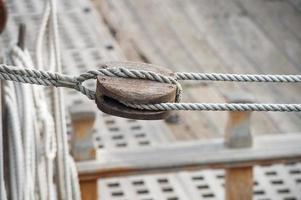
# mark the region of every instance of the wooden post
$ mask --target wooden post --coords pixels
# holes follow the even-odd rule
[[[74,135],[73,133],[71,141],[72,149],[72,154],[75,160],[75,161],[79,161],[96,160],[96,150],[93,143],[92,128],[94,124],[95,118],[95,112],[91,109],[89,105],[84,104],[79,107],[72,108],[71,112],[70,110],[74,131]],[[79,176],[80,183],[81,195],[83,200],[98,200],[97,187],[97,179],[89,180],[82,180]]]
[[[1,34],[5,27],[7,20],[7,10],[5,5],[3,1],[4,0],[0,0],[0,34]]]
[[[225,200],[251,200],[253,193],[253,166],[245,166],[247,167],[231,168],[226,169],[225,184]],[[228,121],[225,133],[225,145],[229,148],[250,148],[252,145],[252,136],[250,132],[250,118],[251,112],[230,112]],[[240,95],[235,97],[230,98],[230,103],[246,103],[251,101],[246,98],[240,99],[244,95]]]

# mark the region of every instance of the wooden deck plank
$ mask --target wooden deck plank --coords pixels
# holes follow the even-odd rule
[[[191,0],[192,4],[187,4],[188,8],[187,13],[194,22],[194,26],[199,27],[199,30],[203,29],[203,31],[213,48],[217,49],[217,54],[221,56],[223,59],[230,72],[247,73],[268,73],[269,71],[274,73],[280,70],[285,70],[286,63],[289,64],[282,56],[277,53],[262,32],[248,17],[243,15],[241,10],[236,7],[232,2],[219,2],[201,3],[203,1],[198,1],[197,5],[193,6],[195,2]],[[279,98],[279,93],[288,91],[284,86],[281,91],[275,89],[278,85],[265,84],[261,85],[252,85],[240,84],[256,97],[263,101],[288,100]],[[288,123],[284,126],[278,126],[281,132],[281,127],[296,127],[296,119],[292,124],[292,115],[286,115]],[[283,117],[272,114],[274,121],[273,125],[277,127],[277,121],[283,120]],[[282,57],[281,62],[275,62],[273,61]],[[276,55],[272,54],[273,50]],[[267,68],[265,71],[263,67]]]
[[[121,40],[128,40],[137,51],[150,62],[167,66],[179,71],[204,71],[248,73],[297,73],[298,69],[287,58],[270,37],[250,16],[244,14],[243,9],[234,2],[226,2],[184,1],[149,1],[145,2],[132,0],[114,2],[102,0],[99,6],[105,19],[117,32]],[[268,84],[223,84],[217,83],[201,88],[204,92],[200,94],[200,87],[185,89],[186,101],[203,102],[215,100],[221,102],[225,101],[223,96],[235,89],[248,91],[262,102],[297,102],[301,99],[296,94],[299,90],[299,86]],[[177,126],[171,126],[172,130],[179,130],[176,136],[182,139],[180,132],[186,131],[190,137],[208,137],[209,132],[218,132],[223,129],[216,119],[220,114],[212,113],[190,113],[181,112],[183,123]],[[255,133],[262,134],[277,132],[296,131],[300,130],[299,122],[300,114],[256,113],[253,122],[253,129]],[[184,119],[191,118],[203,123],[197,124]],[[277,26],[272,28],[282,30]],[[197,132],[201,128],[203,132]],[[219,121],[223,121],[223,117]]]
[[[294,66],[300,70],[300,65],[301,59],[299,55],[301,54],[301,38],[300,34],[301,28],[301,16],[299,12],[291,5],[286,1],[271,2],[265,1],[260,1],[256,0],[252,2],[241,0],[235,2],[250,18],[255,23],[261,28],[268,37],[275,45],[278,51],[282,53]],[[288,29],[290,31],[285,31]]]
[[[292,65],[280,54],[279,54],[274,46],[268,39],[259,27],[258,27],[245,15],[242,10],[236,7],[231,1],[226,3],[218,1],[209,3],[205,5],[198,0],[197,8],[194,12],[193,8],[189,10],[188,14],[193,15],[193,19],[198,19],[203,22],[195,22],[195,25],[202,25],[205,32],[208,36],[208,39],[211,43],[213,47],[219,48],[218,54],[223,57],[229,71],[241,73],[284,73],[284,71],[294,73],[293,68],[286,68]],[[286,85],[281,87],[278,85],[268,84],[259,85],[253,84],[254,88],[250,87],[249,92],[262,101],[285,101],[289,101],[297,95],[285,95],[285,98],[280,98],[278,94],[293,90],[297,87],[290,86],[290,90]],[[278,126],[280,130],[286,127],[293,127],[298,128],[298,118],[291,115],[286,115],[287,120],[286,124],[282,126]],[[275,127],[284,118],[276,114],[272,114]],[[251,84],[245,85],[245,87],[250,85]]]
[[[135,24],[139,24],[143,28],[146,28],[143,31],[144,35],[137,34],[137,38],[140,37],[139,41],[141,41],[142,45],[147,44],[143,48],[143,52],[145,49],[153,53],[150,57],[155,57],[151,61],[155,63],[160,63],[164,65],[171,63],[169,59],[169,54],[173,54],[175,58],[172,62],[179,62],[179,64],[174,66],[177,67],[182,65],[187,66],[196,66],[187,59],[183,60],[187,53],[180,50],[180,47],[172,47],[178,43],[174,41],[172,37],[170,40],[169,33],[164,35],[167,37],[158,40],[154,40],[156,34],[163,31],[162,28],[164,24],[161,26],[157,22],[159,20],[158,16],[152,26],[143,26],[143,21],[136,17],[133,18]],[[131,2],[126,3],[118,2],[121,4],[120,9],[117,13],[123,13],[120,15],[127,15],[127,19],[132,20],[132,17],[137,15],[137,13],[128,10],[133,6]],[[190,113],[189,117],[193,116],[194,118],[203,120],[199,120],[202,124],[204,121],[204,130],[207,124],[213,123],[207,118],[205,113]],[[182,128],[177,127],[179,134],[177,135],[181,135],[181,133],[186,132],[187,134],[194,135],[199,130],[196,128],[192,130],[184,125]],[[161,50],[160,46],[163,43],[167,44]],[[142,28],[137,27],[132,28],[137,31]],[[126,29],[131,33],[131,26]],[[188,118],[188,114],[183,117],[183,119]],[[163,29],[169,32],[171,31],[168,29]],[[212,131],[208,128],[206,132]],[[169,43],[165,40],[169,39]],[[193,133],[188,133],[191,131]],[[212,135],[211,133],[207,135]],[[148,28],[151,27],[151,30]],[[139,42],[139,46],[141,46]],[[152,44],[152,46],[148,46]]]

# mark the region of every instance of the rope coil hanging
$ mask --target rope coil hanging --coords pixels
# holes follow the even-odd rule
[[[48,86],[71,88],[76,90],[87,96],[91,100],[95,100],[95,92],[89,89],[83,85],[83,82],[92,79],[96,79],[97,76],[101,75],[113,77],[117,77],[137,79],[142,79],[155,81],[163,83],[175,84],[177,87],[176,103],[143,104],[135,104],[124,102],[119,102],[131,108],[159,111],[166,110],[185,110],[230,111],[263,111],[286,112],[301,112],[301,104],[261,104],[257,103],[252,104],[222,103],[180,103],[182,92],[181,84],[177,81],[181,80],[214,81],[249,82],[257,82],[288,83],[301,83],[301,75],[278,75],[246,74],[228,74],[206,73],[198,73],[176,72],[176,78],[174,78],[148,71],[128,69],[126,67],[110,68],[104,68],[88,71],[77,76],[68,75],[40,70],[24,68],[13,66],[9,66],[5,64],[0,64],[0,79],[39,85]]]

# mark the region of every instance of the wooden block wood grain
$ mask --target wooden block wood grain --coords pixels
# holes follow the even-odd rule
[[[167,102],[174,102],[176,95],[176,86],[172,84],[162,83],[154,81],[138,79],[114,77],[103,76],[99,75],[97,81],[96,102],[99,109],[106,113],[122,117],[135,119],[152,120],[161,119],[167,117],[169,113],[168,111],[149,111],[130,108],[121,103],[119,101],[141,104],[151,104]],[[129,62],[111,62],[104,65],[109,68],[114,67],[125,67],[129,69],[132,69],[149,71],[176,78],[173,72],[165,68],[149,64]]]

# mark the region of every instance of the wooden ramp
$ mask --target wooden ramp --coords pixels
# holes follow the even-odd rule
[[[137,60],[166,66],[176,71],[247,73],[269,73],[300,74],[301,52],[301,10],[299,1],[246,1],[240,0],[222,1],[176,0],[158,1],[121,0],[117,1],[103,0],[94,0],[94,4],[86,0],[61,0],[59,8],[60,16],[60,30],[64,69],[64,73],[77,74],[93,68],[105,61]],[[162,121],[140,121],[124,119],[111,116],[96,111],[96,121],[93,130],[93,141],[99,158],[108,151],[137,151],[152,147],[154,149],[171,145],[183,140],[218,138],[222,136],[228,113],[198,112],[180,112],[180,122],[175,124],[167,124]],[[138,175],[119,178],[103,178],[98,180],[99,199],[114,200],[157,200],[224,199],[224,170],[211,170],[187,171],[149,175]],[[224,102],[227,94],[239,90],[249,91],[259,102],[299,103],[301,99],[300,86],[291,85],[259,84],[204,83],[198,84],[188,83],[184,85],[185,95],[184,101],[197,102]],[[254,199],[301,199],[301,163],[291,163],[267,166],[255,167]],[[42,2],[29,0],[19,1],[15,0],[7,2],[10,13],[7,31],[3,34],[4,44],[8,47],[11,41],[16,41],[17,24],[24,21],[31,36],[37,31],[37,25],[43,6]],[[256,135],[291,132],[301,132],[300,114],[266,113],[254,113],[252,120],[252,132]],[[66,90],[67,109],[83,108],[92,102],[74,91]],[[33,51],[34,37],[27,37],[28,48]],[[94,83],[87,83],[91,88],[95,87]]]

